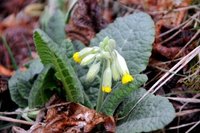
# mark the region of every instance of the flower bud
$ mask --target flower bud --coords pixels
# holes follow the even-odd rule
[[[101,54],[102,58],[108,59],[112,58],[111,57],[110,53],[105,51],[101,51]]]
[[[83,66],[88,65],[94,61],[95,59],[96,54],[90,54],[88,55],[82,59],[81,63],[79,64]]]
[[[111,39],[110,40],[109,38],[108,43],[105,47],[105,50],[109,52],[115,51],[113,50],[116,48],[116,44],[115,40]]]
[[[100,42],[99,46],[101,47],[99,48],[105,49],[106,44],[107,45],[109,41],[109,37],[107,35],[102,42]]]
[[[88,72],[86,77],[86,81],[91,82],[94,80],[100,69],[100,62],[96,63],[95,63],[91,65]]]
[[[82,59],[83,58],[92,52],[93,48],[91,47],[87,47],[83,48],[79,53],[79,55]]]
[[[116,61],[115,59],[114,59],[111,65],[112,76],[115,81],[118,81],[120,78],[120,74],[117,68]]]

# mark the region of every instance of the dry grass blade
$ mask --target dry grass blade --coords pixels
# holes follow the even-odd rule
[[[184,127],[193,125],[197,123],[198,121],[197,122],[193,122],[184,124],[178,126],[172,127],[171,127],[167,130],[172,130],[182,128]]]
[[[196,5],[192,5],[184,7],[182,7],[171,10],[158,11],[148,12],[152,15],[163,14],[166,14],[170,12],[177,12],[185,10],[194,9],[199,9],[200,4]]]
[[[177,117],[186,115],[198,112],[200,112],[200,109],[193,109],[191,110],[186,110],[176,113],[176,115]]]
[[[200,99],[190,98],[180,98],[170,97],[166,97],[171,100],[183,102],[194,103],[200,103]]]
[[[199,121],[189,129],[185,132],[188,133],[194,129],[194,128],[200,124],[200,121]]]
[[[0,116],[0,120],[2,121],[6,121],[10,122],[23,124],[28,125],[33,125],[34,123],[22,120],[20,120],[8,117],[2,116]]]

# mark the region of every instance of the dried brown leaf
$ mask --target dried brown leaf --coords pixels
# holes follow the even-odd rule
[[[77,4],[74,9],[73,13],[71,16],[69,23],[66,27],[66,31],[67,31],[69,37],[74,40],[79,40],[83,42],[84,44],[88,44],[89,40],[93,38],[97,32],[98,32],[107,25],[107,24],[106,20],[102,17],[102,10],[98,1],[99,0],[79,0]]]
[[[101,113],[99,113],[82,105],[74,103],[58,103],[56,104],[61,106],[51,105],[49,106],[51,107],[47,107],[48,109],[44,120],[39,123],[37,123],[33,126],[31,127],[29,131],[26,132],[31,133],[44,133],[48,132],[55,133],[62,133],[60,132],[67,133],[72,133],[70,132],[79,133],[87,133],[94,132],[94,131],[98,125],[104,125],[104,127],[107,132],[114,133],[116,129],[115,121],[113,117],[111,116],[107,116]]]

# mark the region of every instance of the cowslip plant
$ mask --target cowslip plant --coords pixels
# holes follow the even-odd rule
[[[118,81],[121,77],[121,83],[123,84],[127,84],[133,81],[134,79],[132,75],[130,75],[125,59],[121,56],[115,48],[116,48],[116,44],[115,40],[111,39],[108,38],[110,37],[106,37],[102,42],[101,41],[98,48],[97,46],[91,47],[87,47],[83,49],[79,52],[74,53],[73,58],[75,62],[80,63],[81,66],[90,65],[89,69],[87,73],[86,80],[87,82],[91,82],[94,80],[100,69],[101,64],[102,66],[102,73],[100,87],[96,109],[98,112],[101,107],[101,105],[104,99],[104,93],[110,93],[112,90],[112,77],[114,81]]]
[[[145,94],[146,90],[140,87],[147,81],[147,76],[140,73],[145,70],[150,57],[155,34],[154,24],[151,18],[147,14],[139,12],[122,18],[115,19],[115,21],[97,34],[95,38],[91,40],[90,47],[80,47],[77,42],[72,42],[63,38],[63,31],[57,30],[56,25],[63,26],[58,29],[64,29],[63,21],[57,20],[58,15],[53,15],[46,24],[44,30],[38,29],[34,30],[34,40],[37,51],[40,58],[37,62],[41,66],[35,73],[33,67],[36,63],[32,63],[26,72],[16,72],[17,74],[12,77],[9,82],[9,87],[12,99],[22,108],[26,108],[28,106],[30,108],[40,107],[44,105],[53,93],[57,93],[60,96],[64,97],[69,101],[79,103],[110,116],[117,116],[120,118],[117,122],[117,133],[124,133],[148,132],[160,129],[162,128],[172,121],[175,116],[175,112],[173,107],[169,101],[164,97],[148,94],[133,110],[132,108],[139,99]],[[52,31],[56,31],[56,36],[54,36]],[[62,13],[58,11],[57,13]]]

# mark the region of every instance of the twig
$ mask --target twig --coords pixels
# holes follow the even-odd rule
[[[0,120],[5,121],[11,122],[14,123],[18,123],[28,125],[32,125],[35,123],[24,121],[25,120],[20,120],[8,117],[2,116],[0,116]]]
[[[1,115],[15,115],[22,114],[22,112],[18,112],[16,111],[14,112],[0,112]]]
[[[200,121],[199,121],[189,129],[185,132],[188,133],[194,129],[194,128],[200,124]]]
[[[178,117],[190,114],[198,112],[200,112],[200,109],[193,109],[191,110],[186,110],[176,113],[177,118]]]
[[[172,10],[168,10],[160,11],[148,12],[152,15],[161,14],[165,13],[163,14],[166,14],[170,12],[176,12],[190,9],[199,9],[200,4],[196,5],[193,5],[185,7],[177,8]]]
[[[46,107],[46,109],[50,109],[55,107],[67,105],[71,103],[72,102],[63,102],[65,103],[61,103],[53,105]]]
[[[9,112],[0,112],[0,115],[16,115],[26,113],[35,111],[39,111],[39,109],[35,109],[23,110],[23,111],[20,109],[15,110],[17,111]]]
[[[196,124],[198,121],[197,122],[193,122],[184,124],[177,126],[171,127],[167,130],[172,130],[177,129],[188,126]]]
[[[179,90],[181,91],[175,91],[171,93],[163,94],[163,96],[167,97],[168,96],[182,94],[188,94],[188,93],[192,94],[196,94],[200,93],[200,91],[192,90],[187,90],[183,91]]]
[[[193,5],[185,7],[178,8],[173,10],[174,11],[181,11],[191,9],[199,9],[200,4],[196,5]]]
[[[183,102],[192,103],[200,103],[200,99],[190,98],[180,98],[170,97],[166,97],[171,100]]]

